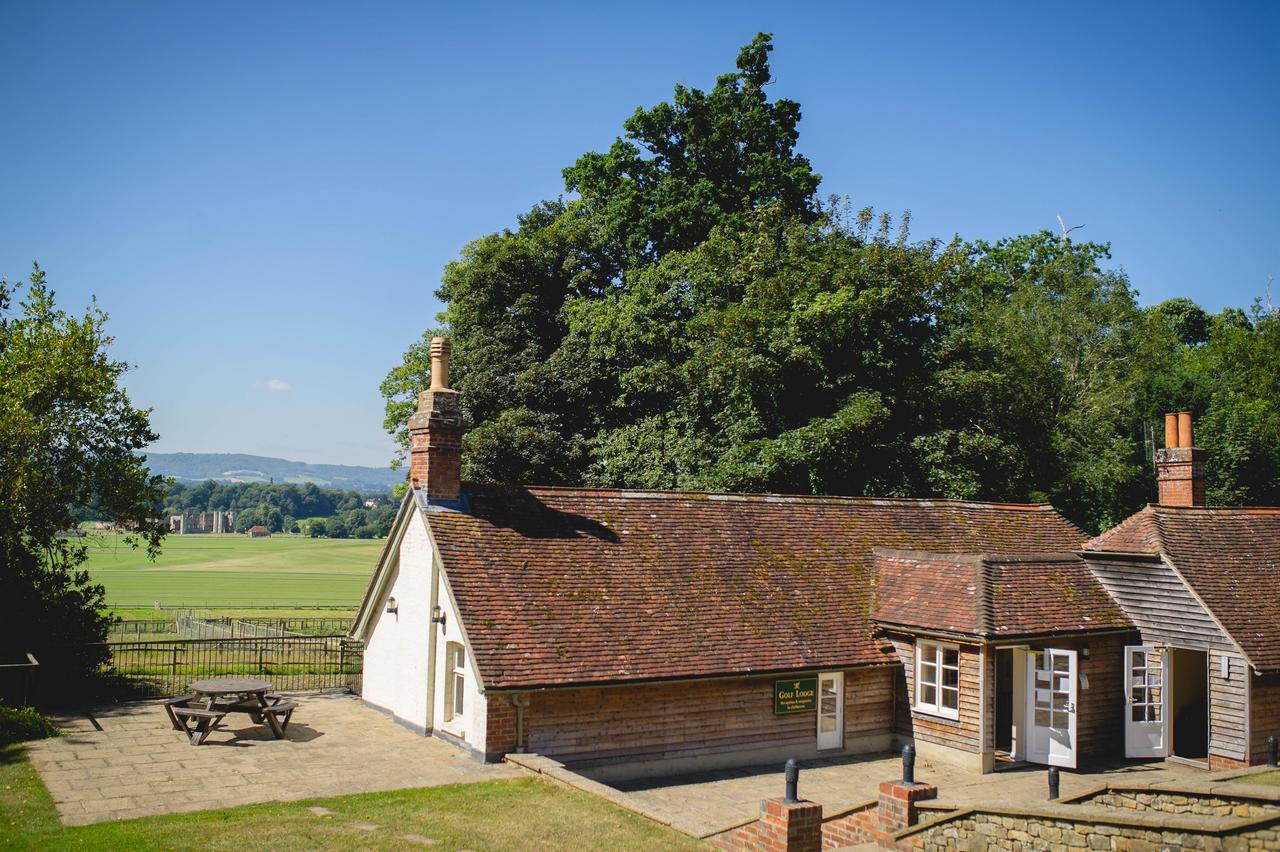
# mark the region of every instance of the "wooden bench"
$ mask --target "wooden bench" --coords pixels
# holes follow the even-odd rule
[[[187,695],[164,700],[162,703],[169,717],[174,730],[185,730],[183,725],[179,720],[175,714],[175,708],[182,707],[187,707],[188,703],[198,697],[194,695]]]
[[[170,710],[181,723],[181,729],[188,734],[192,746],[199,745],[205,740],[209,733],[217,727],[226,714],[225,710],[212,709],[208,710],[186,706],[173,705]],[[190,726],[194,720],[195,727]]]
[[[274,733],[278,725],[277,736],[282,739],[294,711],[297,707],[296,702],[285,699],[281,699],[270,705],[260,709],[260,714],[268,721]]]

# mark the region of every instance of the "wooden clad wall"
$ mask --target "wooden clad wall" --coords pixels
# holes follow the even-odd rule
[[[915,683],[914,671],[915,657],[914,641],[911,637],[895,636],[891,638],[905,672],[905,691],[909,709],[905,719],[899,718],[899,731],[924,741],[973,753],[980,752],[981,733],[979,727],[981,700],[981,673],[979,648],[975,645],[958,644],[960,673],[959,718],[954,720],[914,711]]]
[[[1214,649],[1229,652],[1236,651],[1235,645],[1224,633],[1171,567],[1162,562],[1129,561],[1091,557],[1086,552],[1085,557],[1091,571],[1138,629],[1145,642],[1174,645],[1192,649]]]
[[[548,691],[528,694],[531,703],[526,713],[526,749],[577,766],[696,757],[739,751],[793,746],[799,751],[813,751],[816,745],[816,714],[811,712],[788,715],[773,714],[773,676],[765,678],[710,680],[680,683]],[[881,749],[893,729],[893,682],[897,669],[896,665],[845,671],[844,748],[853,752]]]
[[[1086,553],[1085,558],[1092,572],[1139,630],[1142,643],[1174,646],[1208,652],[1210,754],[1235,760],[1246,760],[1248,690],[1247,664],[1234,644],[1172,568],[1164,562],[1089,557]],[[1230,676],[1222,679],[1220,659],[1224,656],[1229,658]]]
[[[1242,761],[1248,760],[1249,700],[1248,682],[1251,675],[1245,660],[1237,654],[1214,650],[1208,653],[1209,683],[1209,754]],[[1222,678],[1221,661],[1224,656],[1228,660],[1229,674],[1228,678]]]

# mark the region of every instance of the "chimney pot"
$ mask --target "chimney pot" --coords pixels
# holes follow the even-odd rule
[[[439,337],[434,337],[431,342],[430,350],[431,358],[431,390],[444,390],[449,389],[449,359],[451,351],[451,344],[447,338]]]
[[[1192,429],[1192,422],[1191,413],[1187,411],[1177,413],[1178,423],[1178,446],[1181,447],[1189,448],[1194,446]]]
[[[1204,451],[1193,446],[1192,421],[1190,411],[1165,414],[1166,435],[1165,448],[1156,451],[1155,458],[1159,504],[1169,506],[1204,507],[1206,503],[1204,472]]]

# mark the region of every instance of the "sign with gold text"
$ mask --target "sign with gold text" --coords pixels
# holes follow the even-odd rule
[[[774,712],[776,715],[811,712],[817,709],[817,677],[806,677],[774,681]]]

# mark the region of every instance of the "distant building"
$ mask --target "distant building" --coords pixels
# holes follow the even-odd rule
[[[383,502],[381,498],[375,498],[364,499],[363,506],[368,509],[377,509],[381,507]]]
[[[267,527],[260,525],[256,525],[247,529],[247,535],[252,538],[270,537],[271,533]]]
[[[195,510],[186,510],[183,514],[169,516],[169,526],[171,532],[179,534],[212,533],[234,533],[234,513],[226,511],[199,512]]]

